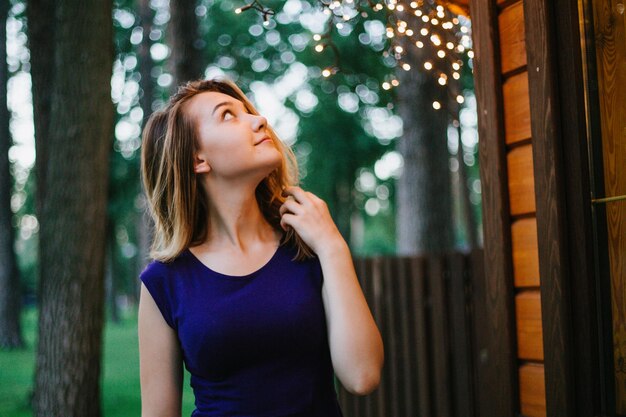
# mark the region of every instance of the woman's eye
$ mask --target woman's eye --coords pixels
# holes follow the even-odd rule
[[[234,117],[234,113],[232,111],[228,110],[226,110],[222,115],[222,119],[225,120],[227,120]],[[230,117],[227,117],[227,115],[230,115]]]

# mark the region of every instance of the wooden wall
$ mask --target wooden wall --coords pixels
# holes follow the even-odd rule
[[[523,1],[498,1],[498,23],[500,62],[500,69],[502,76],[504,131],[510,210],[511,244],[517,349],[520,411],[524,416],[546,416],[543,342],[535,196],[535,187],[533,171],[533,157],[527,60],[525,38]]]
[[[474,32],[476,94],[478,102],[481,169],[481,179],[483,183],[483,214],[485,230],[485,275],[486,308],[489,318],[485,325],[492,336],[482,349],[484,353],[484,369],[481,373],[485,386],[494,387],[478,401],[483,405],[482,416],[546,416],[546,400],[542,319],[533,150],[524,12],[523,0],[477,0],[469,4]]]
[[[598,197],[613,198],[626,196],[626,99],[626,38],[626,14],[621,3],[621,12],[617,9],[618,3],[605,0],[600,0],[592,2],[595,36],[599,41],[595,44],[600,113],[604,190],[598,190]],[[605,210],[610,275],[613,348],[614,355],[612,372],[615,379],[615,406],[617,415],[626,415],[626,374],[625,370],[626,358],[626,256],[626,200],[597,203],[597,210]]]

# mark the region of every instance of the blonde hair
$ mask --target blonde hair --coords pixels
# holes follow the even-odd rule
[[[201,244],[206,240],[210,226],[208,216],[208,197],[194,171],[193,159],[198,143],[196,129],[192,119],[184,110],[184,105],[195,95],[205,92],[221,92],[241,101],[251,114],[260,114],[235,83],[227,79],[191,81],[180,87],[163,110],[154,112],[148,120],[142,134],[141,167],[142,179],[150,213],[155,225],[154,236],[150,251],[151,258],[168,263],[190,246]],[[281,165],[262,180],[255,190],[255,196],[264,217],[276,230],[281,230],[279,209],[286,198],[282,196],[283,187],[298,184],[298,168],[296,158],[292,150],[279,139],[273,129],[268,125],[268,133],[282,157]],[[295,259],[302,260],[314,256],[313,252],[295,232],[292,227],[288,229],[280,243],[294,246],[298,250]]]

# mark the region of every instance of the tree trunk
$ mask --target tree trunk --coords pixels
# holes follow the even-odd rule
[[[398,112],[402,118],[404,126],[403,133],[397,144],[397,151],[403,156],[404,162],[403,173],[397,182],[396,193],[397,214],[396,219],[397,253],[402,255],[445,252],[454,248],[451,188],[451,177],[449,167],[449,153],[447,147],[447,130],[448,118],[446,109],[435,110],[432,104],[436,99],[440,103],[446,103],[446,90],[437,83],[437,77],[423,69],[423,55],[433,56],[435,52],[427,50],[431,42],[425,42],[424,48],[420,49],[410,45],[405,45],[406,54],[405,59],[412,67],[411,71],[398,70],[400,85],[397,90]]]
[[[105,298],[109,307],[110,319],[113,323],[120,323],[120,316],[117,304],[118,289],[117,288],[116,281],[117,271],[115,259],[115,250],[117,246],[115,240],[115,236],[113,220],[109,217],[107,228],[106,238],[107,246],[105,258]]]
[[[36,210],[38,218],[42,212],[42,203],[46,193],[46,171],[48,143],[47,137],[50,121],[50,107],[52,91],[51,85],[53,80],[54,70],[55,42],[54,42],[56,26],[54,17],[56,0],[27,0],[28,39],[30,54],[33,104],[36,158],[35,170],[36,178]]]
[[[142,94],[140,101],[140,105],[143,112],[143,126],[152,112],[152,106],[154,94],[154,83],[151,76],[153,65],[149,51],[151,44],[149,36],[153,19],[153,13],[149,6],[149,0],[140,0],[139,5],[139,13],[144,35],[138,49],[139,68],[141,76],[140,83]],[[147,210],[148,207],[144,192],[138,197],[140,200],[140,213],[136,216],[137,242],[138,246],[137,269],[141,272],[145,267],[149,260],[149,250],[152,239],[152,235],[153,223]],[[140,282],[137,277],[135,288],[133,292],[134,301],[138,302]]]
[[[56,0],[52,14],[45,15],[38,8],[44,1],[31,2],[31,16],[42,18],[28,21],[35,34],[50,20],[54,20],[54,65],[47,68],[38,67],[42,63],[34,60],[32,69],[41,75],[41,71],[52,71],[49,85],[34,84],[36,92],[51,88],[49,114],[41,114],[41,107],[35,105],[35,123],[40,126],[42,118],[49,120],[49,128],[37,131],[36,141],[46,143],[46,154],[37,156],[37,172],[46,179],[45,195],[41,196],[40,231],[39,326],[34,403],[36,416],[100,417],[100,380],[103,313],[105,234],[109,154],[111,147],[113,120],[110,86],[113,56],[111,0]],[[34,41],[31,45],[31,58],[47,53],[36,48],[42,44]]]
[[[464,152],[461,137],[462,130],[460,120],[457,127],[458,137],[458,146],[457,155],[459,179],[459,194],[461,209],[463,223],[465,223],[467,240],[468,251],[472,251],[478,247],[477,230],[476,222],[472,210],[472,205],[470,200],[467,167],[464,160]]]
[[[202,57],[200,49],[197,47],[198,35],[198,19],[195,13],[197,4],[197,0],[176,0],[170,2],[170,18],[169,25],[171,49],[171,59],[173,70],[174,81],[173,85],[175,89],[178,85],[203,77],[203,72]]]
[[[20,281],[14,248],[14,229],[12,223],[12,214],[11,204],[12,184],[8,152],[12,142],[9,127],[10,116],[6,102],[7,93],[8,71],[6,56],[6,21],[8,16],[9,6],[9,1],[1,1],[0,6],[0,98],[4,98],[0,102],[0,229],[3,233],[0,233],[0,348],[9,349],[23,347],[23,342],[20,323],[21,301]]]

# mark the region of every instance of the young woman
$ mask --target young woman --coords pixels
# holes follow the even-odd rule
[[[182,365],[189,370],[195,397],[194,417],[341,417],[334,387],[333,371],[347,391],[361,396],[372,392],[379,384],[383,359],[383,342],[359,285],[348,246],[337,229],[323,200],[297,186],[298,172],[293,152],[277,138],[273,130],[236,85],[227,80],[194,81],[180,88],[164,110],[154,113],[147,122],[142,141],[141,167],[144,186],[155,225],[151,263],[143,270],[138,322],[142,408],[142,417],[181,416]]]

